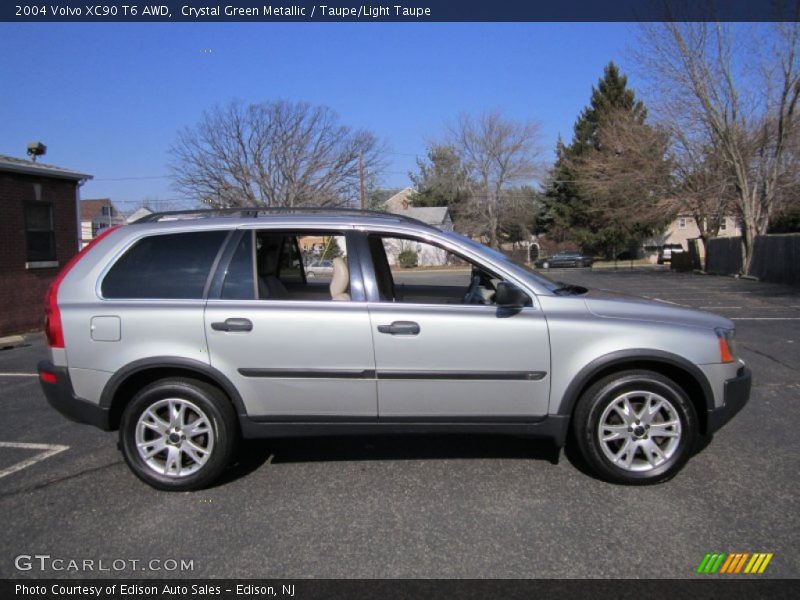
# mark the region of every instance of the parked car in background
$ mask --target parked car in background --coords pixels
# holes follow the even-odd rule
[[[535,266],[539,268],[544,268],[583,267],[591,267],[593,263],[593,257],[574,251],[562,251],[548,257],[541,258],[535,262]]]
[[[672,244],[666,244],[659,249],[657,260],[658,264],[663,264],[667,262],[671,263],[672,258],[673,254],[683,253],[685,248],[680,244],[674,243]]]
[[[682,468],[701,438],[725,425],[748,401],[751,378],[733,343],[734,324],[727,318],[670,304],[555,282],[498,252],[461,235],[393,214],[327,209],[157,213],[126,227],[106,229],[62,270],[49,289],[45,304],[49,359],[39,363],[39,379],[49,403],[70,419],[119,432],[119,447],[132,472],[150,485],[163,490],[193,490],[212,484],[233,460],[239,438],[402,433],[493,433],[548,438],[561,448],[570,438],[594,473],[614,483],[647,484],[666,480]],[[401,240],[434,247],[471,268],[439,272],[398,286],[386,253]],[[345,256],[334,258],[331,280],[305,278],[301,249],[319,237],[335,237]]]
[[[325,259],[327,260],[317,260],[310,263],[305,269],[306,277],[310,279],[320,276],[325,276],[330,277],[333,273],[333,261]]]

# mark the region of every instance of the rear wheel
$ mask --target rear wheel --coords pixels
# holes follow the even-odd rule
[[[191,379],[176,378],[161,380],[147,386],[137,393],[124,410],[120,428],[121,447],[127,464],[139,478],[157,489],[176,491],[196,490],[211,484],[224,470],[232,458],[237,434],[233,406],[220,390],[203,382]]]
[[[698,437],[698,419],[693,405],[681,387],[667,377],[653,371],[626,371],[605,377],[590,387],[582,396],[576,409],[573,426],[576,440],[583,456],[591,468],[601,477],[612,482],[630,484],[644,484],[657,483],[669,479],[682,468],[690,456]]]

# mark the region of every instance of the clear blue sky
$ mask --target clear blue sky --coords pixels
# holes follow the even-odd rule
[[[218,24],[4,24],[0,24],[0,154],[24,156],[27,142],[40,139],[49,147],[44,161],[90,173],[96,178],[82,189],[83,198],[110,197],[124,210],[147,198],[177,198],[166,175],[167,152],[179,127],[196,123],[204,108],[236,98],[249,102],[282,98],[328,105],[350,126],[369,128],[385,141],[393,153],[381,182],[387,187],[406,186],[417,155],[424,155],[426,143],[459,113],[498,108],[510,117],[537,119],[542,125],[546,160],[550,160],[558,133],[569,139],[574,121],[609,59],[619,63],[635,89],[638,83],[629,68],[629,50],[636,36],[636,25],[605,23],[581,24]]]

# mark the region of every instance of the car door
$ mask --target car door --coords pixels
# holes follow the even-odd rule
[[[205,311],[205,326],[211,365],[225,374],[239,390],[249,416],[268,420],[279,419],[327,420],[331,417],[376,418],[377,402],[371,329],[358,266],[350,269],[349,301],[332,301],[327,285],[321,287],[319,280],[308,283],[310,289],[303,292],[303,258],[297,255],[299,231],[281,232],[247,230],[239,232],[222,257],[211,287]],[[354,263],[347,251],[343,249],[343,264]],[[329,232],[344,241],[349,236],[342,232]],[[265,246],[281,239],[278,250]]]
[[[550,351],[546,320],[536,304],[513,311],[503,310],[492,304],[464,304],[452,301],[452,292],[437,298],[418,293],[409,299],[397,299],[395,279],[405,276],[412,282],[415,275],[417,289],[428,283],[432,291],[442,285],[469,287],[474,267],[489,272],[483,265],[469,264],[466,278],[459,280],[459,265],[449,252],[441,265],[423,265],[415,271],[391,268],[392,258],[385,251],[396,246],[386,242],[387,235],[367,235],[362,241],[364,249],[360,254],[367,258],[362,262],[375,350],[376,373],[378,384],[378,413],[381,420],[401,419],[474,420],[534,419],[547,413],[549,394]],[[412,243],[429,244],[425,239],[403,238]]]

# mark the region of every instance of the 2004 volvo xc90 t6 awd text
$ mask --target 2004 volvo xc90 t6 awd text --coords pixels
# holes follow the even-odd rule
[[[551,438],[560,448],[570,436],[595,473],[610,482],[649,483],[667,480],[685,464],[700,437],[718,429],[749,400],[750,374],[733,347],[733,324],[725,318],[672,305],[556,283],[467,238],[395,215],[322,210],[217,211],[152,215],[130,226],[107,230],[65,267],[45,298],[50,359],[39,364],[40,381],[51,405],[73,420],[119,432],[121,449],[134,474],[152,486],[167,490],[188,490],[210,485],[231,462],[238,438],[376,433],[490,432]],[[304,264],[331,259],[331,271],[308,278]],[[402,252],[415,252],[418,268],[395,268]]]

